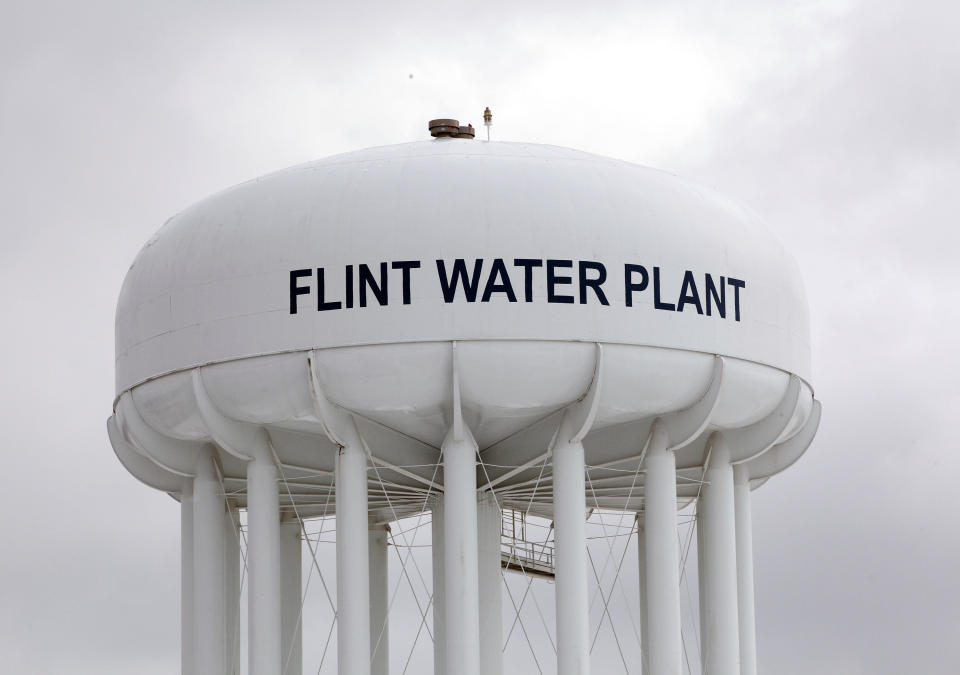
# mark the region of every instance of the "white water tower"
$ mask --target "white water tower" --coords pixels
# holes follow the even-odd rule
[[[268,175],[212,196],[171,218],[138,254],[123,284],[116,318],[116,396],[107,429],[118,458],[140,481],[170,494],[182,504],[183,673],[201,675],[240,672],[238,624],[241,574],[249,580],[247,660],[250,675],[299,674],[301,642],[323,638],[300,631],[302,523],[336,513],[337,664],[342,675],[385,675],[389,623],[407,618],[386,615],[387,531],[389,524],[428,510],[433,516],[432,632],[437,675],[502,674],[501,571],[519,567],[553,578],[556,597],[556,671],[563,675],[590,673],[586,520],[592,509],[611,509],[637,514],[644,673],[678,675],[682,672],[677,509],[697,500],[702,668],[711,675],[752,675],[756,672],[749,492],[794,462],[812,442],[821,414],[811,388],[807,308],[801,276],[793,259],[752,213],[697,185],[636,165],[555,146],[473,140],[473,129],[442,119],[432,140],[346,153]],[[550,549],[528,545],[502,522],[542,517],[553,523]],[[238,510],[247,511],[243,542]]]

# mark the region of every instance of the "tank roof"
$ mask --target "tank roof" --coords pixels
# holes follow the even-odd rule
[[[197,366],[260,355],[347,346],[471,339],[552,340],[644,345],[727,355],[809,377],[809,329],[803,284],[795,261],[756,214],[711,190],[661,171],[568,148],[538,144],[439,138],[432,140],[370,148],[324,158],[263,176],[213,195],[171,218],[140,252],[125,279],[116,311],[117,394],[151,378]]]

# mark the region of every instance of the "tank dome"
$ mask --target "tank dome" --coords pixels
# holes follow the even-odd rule
[[[796,262],[754,214],[709,190],[660,171],[565,148],[532,144],[439,139],[351,152],[304,164],[238,185],[198,203],[170,219],[140,252],[126,277],[119,300],[116,326],[117,394],[159,375],[234,359],[320,348],[448,340],[559,340],[662,347],[729,356],[767,365],[809,379],[808,311]]]

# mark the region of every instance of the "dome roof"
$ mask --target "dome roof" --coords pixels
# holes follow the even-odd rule
[[[254,356],[332,347],[455,340],[560,340],[655,346],[729,356],[768,365],[809,379],[810,359],[807,308],[800,274],[791,256],[753,213],[706,189],[657,170],[556,146],[442,138],[342,154],[273,173],[214,195],[171,218],[140,252],[125,279],[118,305],[116,326],[117,394],[158,376],[198,366]]]

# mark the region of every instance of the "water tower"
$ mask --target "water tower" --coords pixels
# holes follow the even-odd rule
[[[644,673],[670,675],[682,673],[677,509],[696,502],[703,671],[712,675],[753,675],[756,671],[749,492],[798,459],[815,435],[821,412],[811,389],[808,317],[803,285],[795,262],[755,215],[705,188],[641,166],[560,147],[477,140],[453,119],[432,122],[433,140],[350,152],[271,174],[212,196],[171,218],[139,253],[124,281],[116,317],[116,396],[107,429],[116,455],[135,477],[179,500],[182,516],[182,672],[200,675],[238,672],[243,659],[251,675],[299,674],[301,642],[316,639],[299,630],[301,530],[305,521],[336,513],[337,664],[342,675],[386,675],[388,626],[386,587],[388,525],[415,514],[432,512],[434,671],[446,675],[498,675],[502,672],[501,573],[519,566],[552,578],[556,604],[556,671],[563,675],[590,673],[586,520],[595,508],[636,513]],[[548,519],[553,533],[549,550],[525,545],[515,526],[528,515]],[[238,636],[240,575],[248,578],[247,636]]]

